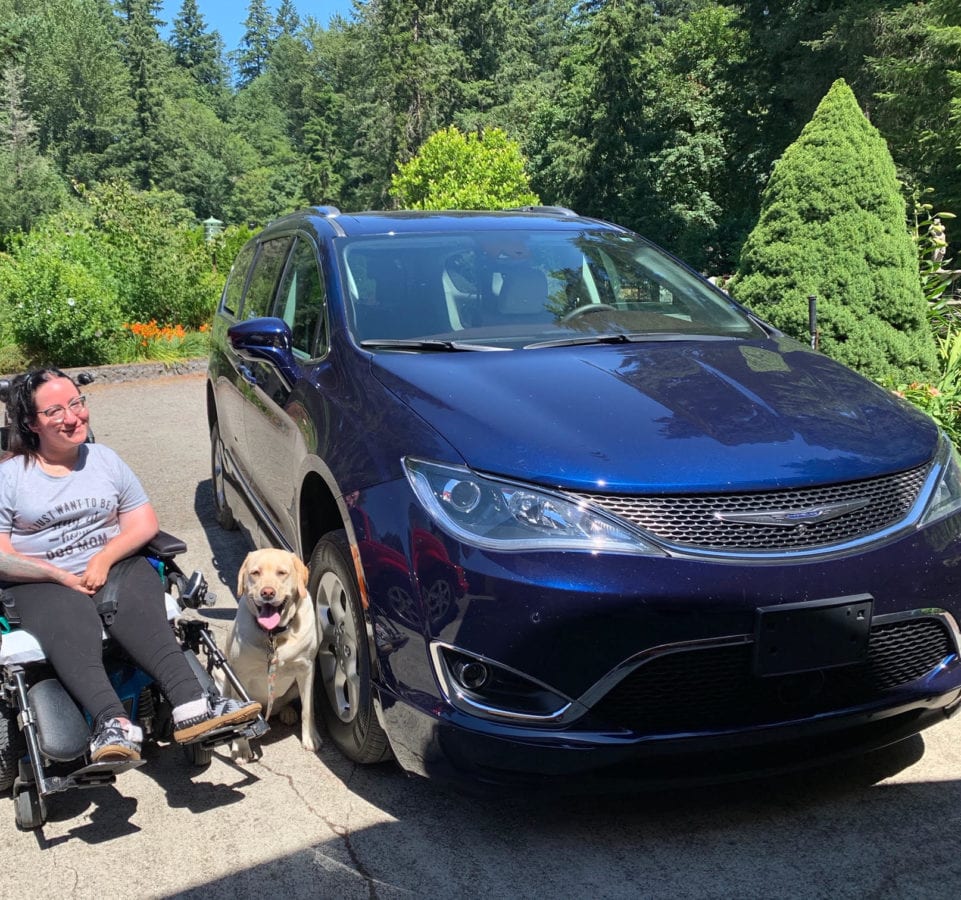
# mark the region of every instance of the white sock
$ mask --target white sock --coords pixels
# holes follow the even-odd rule
[[[187,720],[207,715],[209,710],[208,702],[205,696],[192,701],[185,703],[173,708],[172,715],[175,725],[178,725]]]

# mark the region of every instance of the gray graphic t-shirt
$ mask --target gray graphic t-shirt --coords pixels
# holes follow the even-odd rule
[[[119,531],[119,514],[131,511],[148,502],[148,497],[136,476],[114,451],[101,444],[83,444],[76,468],[66,476],[55,477],[45,473],[38,464],[16,457],[0,462],[0,532],[9,533],[14,550],[27,556],[42,559],[78,575],[83,573],[91,557]]]

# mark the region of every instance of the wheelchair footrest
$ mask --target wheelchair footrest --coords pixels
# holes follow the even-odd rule
[[[182,742],[184,746],[194,744],[211,749],[241,738],[253,739],[261,737],[270,729],[262,715],[252,721],[229,725],[208,732],[191,741]]]
[[[114,783],[117,775],[144,765],[146,760],[128,760],[118,761],[104,761],[92,763],[77,770],[66,776],[46,778],[46,789],[42,795],[46,796],[75,788],[89,788],[107,785]]]

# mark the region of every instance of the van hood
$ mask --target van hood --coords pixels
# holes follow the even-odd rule
[[[372,357],[373,376],[441,434],[474,470],[567,489],[649,493],[760,490],[855,480],[905,470],[931,460],[939,440],[935,424],[914,408],[850,370],[796,342],[785,340],[672,342],[542,348],[504,352],[415,353],[381,352]]]

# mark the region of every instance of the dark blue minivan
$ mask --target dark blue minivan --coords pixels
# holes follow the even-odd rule
[[[499,212],[341,213],[328,206],[275,221],[240,251],[215,318],[207,394],[217,512],[222,526],[242,525],[255,545],[290,548],[306,561],[321,630],[315,699],[331,738],[349,758],[363,764],[394,757],[406,771],[473,784],[554,786],[652,784],[774,773],[891,744],[953,714],[961,701],[958,621],[961,614],[961,482],[957,453],[932,421],[888,392],[764,323],[676,259],[624,228],[552,207]]]

